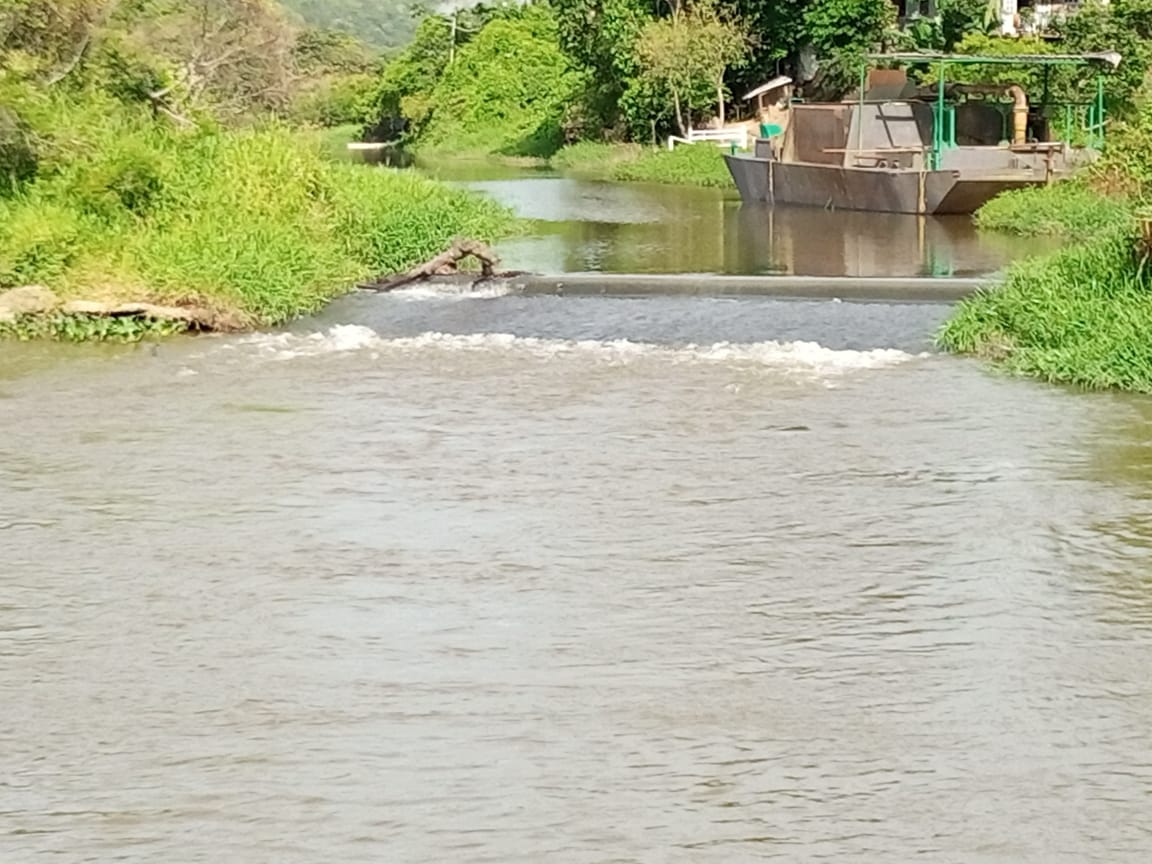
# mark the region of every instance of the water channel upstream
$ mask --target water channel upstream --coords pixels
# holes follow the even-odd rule
[[[768,298],[469,296],[418,287],[392,296],[353,295],[288,331],[130,347],[3,345],[0,373],[0,862],[28,862],[458,862],[599,864],[785,861],[1085,864],[1147,861],[1152,853],[1152,401],[1118,395],[1084,394],[996,376],[975,363],[930,351],[944,306],[781,301]],[[900,275],[994,270],[1021,250],[958,225],[807,212],[749,213],[722,193],[602,186],[542,176],[477,180],[485,190],[553,223],[501,247],[508,265],[540,269]]]

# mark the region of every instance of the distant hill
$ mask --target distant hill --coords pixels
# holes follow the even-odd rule
[[[347,32],[367,43],[382,48],[399,47],[409,42],[414,32],[417,21],[411,10],[415,4],[408,0],[281,0],[282,4],[299,15],[307,23],[316,27]]]

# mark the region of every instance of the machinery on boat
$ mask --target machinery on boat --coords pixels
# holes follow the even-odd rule
[[[756,138],[752,152],[724,154],[725,160],[744,201],[804,205],[828,208],[916,214],[970,214],[1001,191],[1053,182],[1095,158],[1103,145],[1105,121],[1102,68],[1116,67],[1122,58],[1115,52],[1089,54],[1053,54],[986,57],[948,54],[908,53],[870,55],[871,65],[913,64],[935,69],[938,77],[934,85],[916,87],[901,68],[863,68],[856,99],[834,103],[791,102],[784,122],[763,126],[768,136]],[[1018,84],[948,84],[947,68],[959,65],[1005,65],[1041,67],[1046,85],[1038,106],[1029,105],[1029,95]],[[1057,67],[1097,67],[1095,94],[1087,103],[1054,105],[1048,101],[1049,71]]]

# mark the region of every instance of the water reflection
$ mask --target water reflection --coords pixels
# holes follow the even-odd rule
[[[1052,248],[1052,241],[1012,238],[976,231],[968,217],[928,217],[741,204],[734,190],[597,182],[505,169],[495,178],[475,166],[457,181],[498,199],[535,224],[530,234],[501,244],[500,251],[509,267],[536,271],[677,272],[843,276],[976,275],[997,271],[1020,256]],[[453,171],[444,167],[439,174],[453,179]]]

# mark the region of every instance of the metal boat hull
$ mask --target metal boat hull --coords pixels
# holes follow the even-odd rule
[[[968,172],[956,170],[923,171],[906,169],[847,168],[842,166],[807,163],[792,163],[750,156],[724,154],[725,161],[744,201],[800,205],[825,208],[911,214],[970,214],[996,195],[1006,190],[1042,184],[1043,180],[1023,173],[1001,172]]]

